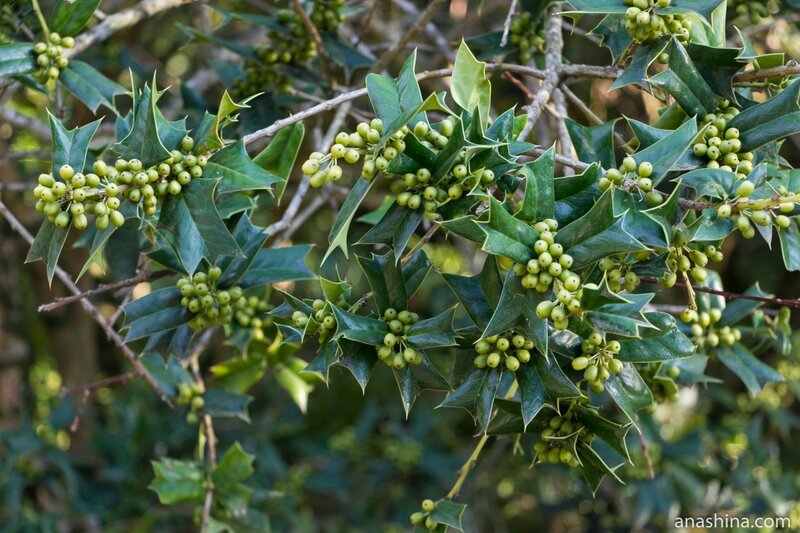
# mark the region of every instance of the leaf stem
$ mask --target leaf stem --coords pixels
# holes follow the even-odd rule
[[[465,481],[469,474],[476,465],[478,457],[485,446],[489,438],[489,434],[484,434],[479,440],[472,452],[465,462],[458,471],[458,478],[450,490],[444,498],[448,500],[452,500],[457,497]],[[507,400],[513,398],[519,388],[516,379],[509,388],[507,392],[503,397]]]
[[[50,31],[39,5],[38,0],[32,0],[32,6],[41,26],[43,32],[47,40],[49,41]]]

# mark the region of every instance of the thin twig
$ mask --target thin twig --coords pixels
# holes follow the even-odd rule
[[[86,299],[81,299],[80,302],[85,311],[95,320],[104,332],[109,340],[119,348],[134,368],[137,374],[144,379],[164,402],[171,406],[172,401],[158,385],[154,378],[150,375],[138,359],[137,355],[126,345],[124,340],[121,336],[108,322],[97,307]],[[34,238],[1,200],[0,203],[0,213],[14,230],[30,245],[34,242]],[[60,267],[55,265],[55,274],[72,294],[80,294],[81,290],[76,285],[69,274]]]
[[[416,34],[431,21],[432,18],[445,2],[445,0],[431,0],[416,22],[395,42],[393,46],[380,57],[373,66],[371,70],[374,72],[381,72],[387,68],[391,62],[405,47],[408,42],[413,39]]]
[[[133,277],[115,282],[100,285],[97,287],[80,293],[58,298],[47,304],[39,305],[38,312],[48,312],[77,301],[86,298],[107,292],[137,285],[143,282],[151,281],[172,274],[167,271],[160,271],[158,272],[142,272]]]
[[[424,27],[425,31],[433,40],[436,46],[444,59],[451,61],[453,57],[452,47],[439,28],[430,21]],[[414,17],[419,17],[419,12],[416,6],[408,0],[394,0],[394,3],[407,14]],[[376,0],[376,5],[381,0]]]
[[[143,0],[142,2],[112,15],[107,16],[103,22],[76,38],[75,44],[72,48],[65,50],[64,55],[71,58],[77,55],[93,45],[106,40],[119,31],[132,26],[146,18],[150,17],[162,11],[194,2],[196,0]]]
[[[401,259],[401,263],[405,263],[409,261],[417,251],[421,249],[426,243],[428,243],[433,236],[438,230],[441,226],[439,222],[433,224],[423,236]]]
[[[648,472],[649,477],[651,480],[655,478],[655,476],[652,459],[649,452],[649,446],[646,438],[642,431],[638,429],[638,435],[640,442],[642,453],[645,460],[646,465]],[[638,414],[637,417],[638,420]]]
[[[715,289],[707,287],[692,285],[692,289],[696,292],[701,292],[724,297],[726,299],[734,300],[741,299],[754,301],[777,306],[782,306],[794,308],[800,308],[800,298],[794,299],[790,299],[770,297],[763,297],[754,295],[750,295]],[[639,278],[643,282],[650,284],[661,284],[657,278],[644,276]],[[676,282],[674,286],[681,288],[688,289],[687,285],[682,282]]]
[[[508,36],[512,22],[514,16],[517,10],[518,0],[512,0],[503,26],[503,31],[500,43],[500,47],[505,47],[508,40]]]
[[[527,113],[527,122],[516,139],[523,141],[528,137],[540,115],[543,108],[560,82],[563,43],[561,17],[556,12],[550,16],[546,33],[546,52],[545,57],[546,63],[545,78],[533,102],[524,108]]]
[[[555,118],[557,122],[558,135],[561,147],[561,152],[563,155],[570,156],[572,155],[572,145],[570,136],[566,124],[567,110],[563,92],[558,88],[554,88],[551,99],[555,109]]]
[[[326,78],[331,86],[336,82],[330,70],[330,60],[327,52],[318,30],[299,0],[291,0],[294,10],[300,18],[308,33],[311,37],[316,46],[324,77]]]
[[[566,84],[561,84],[560,89],[574,105],[580,109],[588,119],[598,125],[604,124],[604,120],[594,113],[591,108],[572,91]],[[632,153],[633,151],[628,142],[614,128],[614,138],[626,153]]]

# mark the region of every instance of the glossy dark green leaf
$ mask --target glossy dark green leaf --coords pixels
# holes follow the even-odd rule
[[[268,172],[280,178],[279,182],[275,185],[275,197],[280,201],[293,168],[305,134],[305,129],[301,121],[281,129],[272,139],[268,146],[263,149],[257,156],[253,158],[253,162]]]
[[[412,119],[423,102],[419,86],[415,75],[416,51],[414,51],[405,62],[396,80],[375,73],[369,74],[366,78],[366,84],[371,104],[377,115],[383,122],[385,127],[384,135],[393,133],[408,121]]]
[[[312,279],[316,276],[307,265],[307,258],[312,245],[294,245],[296,246],[263,249],[258,252],[239,284],[245,288],[265,285],[285,281],[290,281],[308,279]]]
[[[452,327],[453,321],[455,314],[455,306],[432,318],[421,320],[410,326],[405,336],[405,341],[411,346],[415,348],[421,349],[443,347],[456,345],[454,334]]]
[[[522,207],[514,216],[519,219],[531,222],[537,222],[554,216],[554,189],[555,147],[553,146],[538,158],[532,162],[526,164],[520,169],[521,175],[525,183],[525,192]]]
[[[131,302],[124,306],[125,318],[125,327],[128,331],[126,337],[126,342],[150,336],[156,333],[173,329],[188,322],[192,315],[189,311],[180,305],[181,295],[178,289],[172,287],[156,291]]]
[[[554,401],[567,398],[578,398],[582,396],[581,392],[563,371],[555,357],[534,356],[531,363],[535,365],[539,376],[543,383],[546,391]]]
[[[645,317],[656,329],[642,329],[640,332],[642,339],[626,339],[621,342],[621,350],[616,357],[622,361],[634,363],[642,363],[673,360],[692,356],[695,351],[695,347],[691,340],[678,328],[674,318],[666,313],[654,312],[645,313]]]
[[[121,138],[115,147],[121,157],[127,159],[139,158],[145,167],[158,163],[169,157],[171,150],[176,148],[186,134],[185,119],[173,122],[167,121],[155,103],[161,95],[155,87],[154,82],[152,87],[146,84],[137,96],[135,89],[134,106],[131,120],[126,130],[119,131]]]
[[[54,10],[49,16],[49,21],[50,30],[58,33],[63,36],[71,36],[77,34],[86,24],[90,19],[100,4],[101,0],[79,0],[74,2],[62,1],[58,2]]]
[[[180,195],[169,197],[164,203],[159,221],[160,234],[172,246],[188,274],[193,274],[203,259],[214,262],[218,257],[227,255],[240,256],[242,252],[220,217],[214,202],[215,190],[219,180],[203,179],[196,179],[183,189]]]
[[[337,324],[336,339],[343,338],[364,344],[372,345],[374,352],[374,346],[383,344],[383,339],[389,331],[387,323],[378,319],[356,315],[343,310],[333,305],[332,309],[336,318]]]
[[[281,182],[281,177],[266,170],[251,160],[245,149],[244,142],[240,140],[216,152],[208,161],[203,173],[204,178],[219,179],[219,183],[217,187],[217,193],[222,194],[246,191],[258,191],[269,190],[273,184]]]
[[[565,226],[580,217],[591,208],[602,194],[597,184],[601,176],[602,171],[597,163],[592,163],[582,174],[562,177],[554,179],[555,205],[555,217],[561,227]]]
[[[205,403],[203,411],[213,417],[231,417],[238,418],[246,422],[250,422],[248,411],[248,405],[253,399],[249,396],[224,390],[217,388],[211,388],[204,393],[203,396]]]
[[[623,217],[616,217],[614,213],[613,191],[609,190],[601,196],[589,211],[581,217],[559,230],[556,236],[556,241],[562,244],[566,253],[573,257],[575,268],[586,265],[602,257],[617,253],[628,252],[634,252],[647,249],[643,244],[639,242],[624,229]]]
[[[625,297],[630,303],[611,303],[602,306],[585,314],[585,320],[595,328],[601,331],[627,337],[637,337],[641,335],[640,330],[653,327],[644,316],[643,310],[652,298],[654,294],[626,294]]]
[[[600,484],[606,476],[610,476],[619,482],[622,482],[614,471],[617,469],[609,467],[602,458],[589,446],[581,442],[577,444],[577,455],[581,464],[579,468],[581,473],[589,486],[593,494],[596,494]]]
[[[86,105],[92,112],[96,112],[101,104],[108,108],[114,110],[113,100],[115,96],[128,93],[125,88],[108,78],[86,62],[72,59],[67,68],[62,70],[59,78],[63,85],[68,90]]]
[[[339,358],[338,364],[349,370],[358,383],[362,390],[364,392],[375,364],[378,359],[374,346],[367,345],[357,342],[349,341],[341,338],[338,342],[341,354]]]
[[[731,346],[723,346],[715,349],[715,353],[719,360],[732,372],[739,377],[753,396],[760,392],[763,386],[770,382],[783,381],[784,379],[780,374],[771,367],[762,362],[751,353],[742,343],[737,343]]]
[[[390,252],[384,255],[373,255],[371,259],[364,257],[357,256],[357,260],[369,283],[372,292],[372,296],[376,303],[378,309],[381,313],[390,307],[398,311],[407,309],[408,297],[401,265],[397,261],[394,253]]]
[[[242,278],[245,273],[256,259],[259,251],[268,237],[264,228],[254,226],[247,215],[242,215],[231,234],[243,253],[242,257],[223,256],[217,262],[216,266],[220,267],[223,272],[222,276],[218,281],[218,286],[225,287],[233,285]],[[301,265],[305,266],[301,259]],[[293,248],[284,248],[289,250]]]
[[[667,247],[672,233],[672,223],[650,213],[638,193],[631,193],[617,187],[614,192],[614,204],[615,214],[624,215],[624,221],[623,228],[637,241],[648,247]]]
[[[792,220],[791,225],[786,229],[780,229],[778,232],[784,264],[787,270],[794,272],[800,270],[800,233],[796,221]]]
[[[604,168],[612,168],[616,167],[614,151],[614,139],[613,134],[615,125],[618,119],[611,120],[599,125],[586,127],[568,118],[565,122],[572,143],[581,161],[596,162]]]
[[[462,516],[468,505],[455,503],[448,500],[441,500],[436,503],[436,507],[429,515],[434,521],[459,531],[463,531],[462,524]]]
[[[648,82],[672,95],[687,115],[705,116],[705,114],[714,112],[717,107],[717,98],[712,89],[696,69],[684,46],[677,44],[671,47],[669,57],[669,68],[650,78]]]
[[[697,134],[697,127],[695,121],[689,120],[671,133],[650,146],[632,155],[637,163],[648,162],[652,163],[654,169],[651,178],[654,185],[658,184],[678,163],[691,144]]]
[[[680,178],[682,184],[696,191],[698,197],[706,197],[720,199],[727,199],[734,188],[736,177],[734,173],[726,170],[707,168],[701,168],[682,175]]]
[[[69,231],[70,227],[60,228],[56,226],[48,220],[44,220],[33,242],[26,258],[26,263],[40,260],[46,263],[48,281],[51,285],[58,261]]]
[[[503,205],[493,198],[490,198],[490,209],[489,222],[480,226],[486,234],[483,249],[489,253],[509,258],[519,263],[526,263],[533,255],[532,248],[538,237],[538,233],[527,223],[512,216]]]
[[[617,374],[612,374],[610,378],[604,382],[605,388],[609,395],[625,415],[634,425],[638,427],[636,412],[653,404],[653,396],[649,388],[636,369],[632,364],[627,363],[623,365],[623,370]]]
[[[630,458],[625,437],[630,428],[630,424],[626,425],[622,425],[607,419],[600,415],[598,411],[594,408],[582,407],[576,410],[577,419],[585,424],[587,428],[606,443],[626,461],[630,461]]]
[[[670,42],[667,37],[663,36],[656,39],[649,40],[639,44],[632,56],[629,64],[612,85],[610,90],[618,89],[628,85],[635,84],[645,88],[644,81],[647,75],[647,71],[649,67],[666,48]],[[611,167],[604,165],[605,169]],[[592,161],[587,158],[586,161]]]
[[[83,172],[85,165],[90,142],[100,124],[99,120],[86,125],[69,130],[55,117],[48,112],[52,141],[51,171],[54,176],[58,176],[60,166],[67,164],[72,166],[75,172]]]
[[[402,272],[405,283],[408,298],[413,297],[425,279],[432,268],[432,264],[423,250],[419,248],[402,266]]]
[[[315,358],[305,367],[304,372],[313,372],[318,374],[326,384],[329,384],[331,366],[337,363],[339,354],[339,347],[337,342],[333,341],[323,343]]]
[[[519,391],[523,424],[525,428],[541,410],[549,399],[543,382],[536,368],[533,364],[528,363],[521,365],[519,369],[515,372],[515,376],[519,385]]]
[[[482,288],[479,279],[480,274],[474,277],[468,277],[449,274],[443,274],[445,281],[456,296],[469,317],[475,325],[482,329],[486,328],[494,312],[494,308],[489,301]]]
[[[370,189],[374,181],[361,178],[356,181],[337,214],[328,237],[329,246],[323,259],[323,264],[335,249],[341,249],[345,256],[348,257],[348,246],[347,237],[350,225],[355,214],[358,208]]]
[[[784,90],[774,97],[769,99],[762,103],[744,110],[736,116],[729,122],[728,126],[739,129],[742,133],[761,127],[773,121],[778,120],[799,110],[798,105],[798,97],[800,97],[800,80],[797,80]]]
[[[414,377],[411,365],[407,365],[401,369],[392,368],[392,372],[397,383],[406,417],[407,418],[416,398],[420,394],[421,390]]]
[[[37,68],[32,43],[12,43],[8,44],[0,45],[0,77],[4,77],[25,74],[32,72]]]

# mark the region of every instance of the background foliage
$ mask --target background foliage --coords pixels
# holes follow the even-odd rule
[[[482,309],[451,315],[453,307],[483,299],[504,312],[535,304],[515,280],[507,281],[504,305],[489,253],[499,256],[502,270],[527,259],[526,224],[556,215],[562,226],[605,200],[609,208],[584,226],[626,232],[651,247],[673,243],[672,223],[655,227],[642,216],[644,195],[633,200],[613,190],[601,198],[598,167],[615,169],[631,140],[637,163],[653,163],[652,182],[668,195],[678,175],[693,196],[713,203],[737,190],[736,176],[703,170],[693,142],[722,95],[759,110],[737,117],[742,151],[757,150],[756,162],[773,161],[785,169],[796,163],[797,95],[797,6],[792,2],[697,2],[688,46],[663,36],[633,46],[624,22],[625,2],[574,2],[552,6],[555,12],[581,12],[561,18],[564,66],[601,65],[552,80],[554,36],[547,33],[549,3],[516,1],[507,46],[500,46],[510,2],[304,2],[323,46],[302,35],[306,27],[286,2],[43,1],[40,8],[50,29],[77,42],[56,83],[38,76],[33,45],[43,31],[30,1],[19,0],[0,7],[0,55],[2,205],[37,236],[33,248],[3,224],[0,317],[0,525],[5,530],[193,530],[202,519],[207,435],[197,417],[213,416],[218,451],[212,529],[298,531],[406,531],[422,497],[443,498],[491,417],[469,385],[486,376],[505,392],[510,378],[472,368],[471,344],[497,316]],[[513,435],[490,439],[456,501],[469,504],[461,522],[465,530],[669,530],[673,517],[714,513],[790,516],[800,524],[796,401],[800,393],[795,336],[776,304],[762,308],[736,299],[721,322],[738,323],[761,362],[735,348],[720,350],[713,365],[692,356],[670,364],[681,367],[680,391],[658,363],[636,364],[648,388],[591,395],[601,414],[629,428],[616,443],[632,456],[607,480],[563,465],[531,464],[534,438],[514,436],[525,422],[537,434],[551,415],[495,400],[500,413],[488,431]],[[425,110],[441,132],[444,107],[466,110],[450,135],[496,168],[524,170],[496,183],[498,200],[526,182],[519,212],[495,200],[472,212],[485,226],[470,225],[467,207],[450,207],[449,239],[421,214],[394,206],[384,180],[371,184],[348,169],[342,181],[303,178],[302,162],[363,120],[380,116],[387,136]],[[135,226],[136,208],[122,212],[128,221],[119,230],[62,231],[34,211],[36,175],[103,157],[102,148],[113,144],[119,157],[141,159],[146,168],[169,157],[190,129],[196,146],[216,150],[193,187],[161,201],[160,219]],[[468,353],[451,384],[433,372],[391,371],[378,364],[370,375],[355,356],[331,367],[326,345],[374,358],[375,326],[328,305],[341,328],[331,340],[296,325],[291,316],[321,296],[382,311],[389,305],[439,319],[434,340],[421,331],[416,346],[440,367],[460,349]],[[733,231],[705,284],[735,292],[793,299],[798,293],[798,229],[761,228],[753,240]],[[223,268],[223,282],[264,300],[263,339],[250,326],[191,337],[189,327],[163,331],[188,320],[171,272],[206,271],[208,258]],[[55,264],[77,279],[80,291],[122,280],[122,286],[92,296],[98,312],[119,329],[162,395],[190,404],[168,409],[87,313],[74,302],[37,314],[39,304],[65,295]],[[635,293],[658,292],[649,311],[679,315],[688,304],[684,290],[642,285]],[[366,84],[369,96],[341,102],[281,129],[282,120]],[[479,426],[461,409],[435,409],[444,396],[428,389],[416,397],[417,384],[467,391],[444,402],[473,411]],[[711,216],[716,225],[691,229],[698,242],[717,242],[734,226]],[[407,137],[406,152],[449,171],[454,161],[415,144]],[[603,329],[632,327],[627,318],[590,309],[589,323]],[[591,187],[548,192],[554,167],[557,178],[578,172]],[[606,239],[607,250],[595,256],[599,244],[572,253],[579,265],[622,250],[620,242]],[[773,167],[749,181],[783,183],[796,193],[796,175]],[[542,90],[553,93],[532,122],[515,119]],[[203,407],[190,406],[197,371],[208,385]],[[767,78],[735,78],[737,72],[789,66]],[[395,257],[380,246],[361,246],[345,262],[342,252],[358,242],[393,244]],[[681,356],[680,339],[667,342],[663,360]],[[422,249],[435,270],[419,282],[426,262],[407,248]],[[524,126],[540,151],[514,139]],[[716,307],[721,299],[698,293],[700,308]],[[111,26],[114,30],[84,48],[85,38]],[[466,278],[480,273],[496,282],[476,286]],[[628,208],[639,217],[623,227],[619,213]],[[654,265],[638,270],[643,279],[663,273]],[[459,71],[450,79],[434,72],[455,64]],[[309,361],[330,382],[302,370]],[[165,367],[160,357],[188,352]],[[450,323],[462,333],[456,349]],[[615,455],[600,444],[603,459]],[[25,258],[47,261],[24,266]],[[389,268],[402,257],[405,268]]]

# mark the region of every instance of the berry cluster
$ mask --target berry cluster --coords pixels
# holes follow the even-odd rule
[[[238,325],[244,328],[250,328],[252,338],[256,340],[261,341],[265,339],[264,329],[272,326],[273,322],[271,317],[266,314],[272,309],[267,299],[253,295],[240,299],[247,304],[236,303],[234,317]]]
[[[519,61],[524,64],[530,62],[533,58],[534,54],[544,52],[545,46],[545,42],[544,29],[541,25],[539,20],[535,20],[530,12],[525,11],[512,21],[510,28],[510,40],[512,44],[517,45],[520,49]]]
[[[180,383],[178,386],[178,392],[176,400],[179,405],[186,405],[190,406],[190,410],[186,416],[186,422],[191,425],[196,425],[199,421],[199,412],[204,408],[205,403],[200,386],[196,383],[189,384],[187,383]]]
[[[583,371],[583,377],[588,383],[592,391],[596,393],[601,393],[605,390],[604,383],[613,373],[617,374],[623,370],[623,362],[615,358],[621,348],[619,341],[613,340],[606,342],[600,332],[594,331],[583,341],[581,346],[583,354],[572,361],[572,366],[575,371]]]
[[[705,347],[710,348],[714,348],[718,346],[730,346],[742,339],[741,330],[728,326],[716,327],[721,319],[722,314],[720,309],[714,308],[707,311],[697,311],[689,309],[685,310],[681,313],[681,319],[685,322],[691,324],[692,341],[700,349]]]
[[[320,342],[324,341],[331,332],[335,331],[337,324],[335,317],[329,303],[321,299],[316,299],[311,304],[314,311],[313,316],[307,314],[302,311],[295,311],[292,315],[292,319],[297,327],[305,329],[309,333],[314,334],[318,334]],[[347,307],[347,302],[343,297],[335,303],[339,307]]]
[[[754,25],[771,18],[771,14],[778,11],[778,7],[779,2],[775,0],[763,1],[741,0],[729,0],[728,4],[728,8],[734,10],[737,16],[747,19],[749,23]]]
[[[574,439],[578,439],[587,445],[593,441],[595,435],[581,422],[573,419],[570,411],[563,416],[556,415],[549,420],[548,427],[543,430],[541,434],[542,440],[533,445],[536,456],[535,461],[554,463],[563,463],[573,467],[579,466],[579,461],[570,448]]]
[[[292,86],[293,79],[291,75],[277,69],[277,65],[297,65],[314,59],[318,53],[316,44],[299,15],[292,9],[280,9],[277,14],[277,20],[282,29],[272,29],[268,32],[269,44],[256,46],[254,50],[255,60],[247,60],[244,65],[245,77],[234,81],[233,92],[235,97],[242,98],[258,92],[263,92],[266,88],[273,87],[282,92],[289,92]],[[344,5],[344,0],[314,0],[310,17],[317,29],[323,32],[333,32],[344,18],[338,9]]]
[[[739,130],[728,126],[729,121],[738,114],[740,110],[730,105],[727,99],[722,99],[716,112],[706,115],[700,125],[705,126],[704,132],[704,142],[693,145],[693,151],[696,156],[708,159],[707,167],[723,169],[736,173],[737,179],[743,180],[752,171],[754,155],[752,152],[741,152],[741,142],[739,138]]]
[[[106,229],[110,223],[118,227],[124,224],[124,216],[118,210],[121,203],[120,196],[135,204],[141,204],[145,215],[150,216],[156,213],[160,199],[168,195],[176,195],[193,179],[202,177],[208,157],[190,153],[194,145],[192,137],[185,137],[181,144],[181,150],[173,150],[170,157],[158,164],[145,168],[139,159],[117,159],[112,167],[101,160],[93,162],[93,172],[85,174],[76,171],[69,165],[63,165],[59,170],[60,182],[51,174],[41,174],[33,193],[37,200],[36,210],[43,213],[58,227],[67,227],[71,221],[76,229],[85,229],[88,225],[88,214],[96,215],[95,224],[98,229]]]
[[[717,215],[721,218],[731,218],[744,238],[751,238],[755,236],[755,230],[753,223],[760,226],[769,226],[773,221],[781,229],[787,229],[791,224],[791,219],[783,213],[793,213],[795,206],[795,201],[778,202],[777,209],[781,214],[775,213],[775,209],[769,206],[765,209],[748,207],[738,208],[735,213],[731,204],[726,203],[717,207]],[[742,200],[748,198],[755,190],[754,182],[742,181],[735,192],[736,199]],[[778,196],[784,197],[792,195],[784,185],[779,185],[774,189]]]
[[[430,530],[434,530],[440,524],[429,515],[436,509],[436,502],[430,499],[424,499],[421,505],[422,511],[415,512],[410,517],[411,525],[422,526]]]
[[[187,324],[193,329],[204,329],[230,323],[235,310],[239,311],[248,306],[248,300],[244,298],[242,288],[234,286],[226,290],[218,288],[217,283],[222,274],[222,270],[215,266],[209,268],[207,273],[197,272],[192,276],[179,279],[176,284],[182,295],[181,304],[194,315]]]
[[[694,281],[701,283],[707,279],[708,275],[706,268],[709,261],[719,262],[723,260],[724,256],[722,251],[712,244],[690,243],[684,232],[677,232],[666,260],[667,271],[662,278],[663,285],[669,287],[673,286],[677,280],[677,272],[683,273],[688,272]]]
[[[393,160],[397,158],[405,149],[405,143],[403,139],[408,132],[408,128],[404,126],[401,130],[393,133],[385,143],[379,143],[385,131],[383,123],[380,119],[375,118],[370,123],[364,122],[359,123],[354,133],[340,132],[336,135],[335,140],[326,154],[319,152],[312,153],[309,158],[302,166],[302,172],[310,177],[309,181],[312,187],[318,188],[331,181],[338,181],[344,173],[339,163],[342,159],[349,164],[354,164],[363,159],[361,174],[365,179],[372,179],[378,172],[385,171]]]
[[[502,335],[496,335],[479,340],[475,345],[475,350],[478,354],[474,359],[474,363],[477,368],[497,368],[504,360],[505,367],[512,372],[516,372],[520,367],[520,363],[528,363],[531,358],[531,351],[534,347],[533,341],[518,333],[513,330],[509,330]]]
[[[617,170],[613,168],[606,171],[605,175],[601,177],[598,183],[599,188],[603,191],[615,186],[629,188],[635,188],[644,193],[644,198],[647,203],[654,206],[662,203],[663,199],[662,195],[653,189],[653,184],[650,177],[653,172],[653,167],[651,163],[646,161],[639,164],[638,165],[633,157],[627,155]]]
[[[646,260],[650,252],[643,252],[631,255],[629,254],[620,254],[603,258],[599,260],[598,265],[599,269],[605,273],[606,279],[609,287],[612,291],[617,292],[624,290],[631,292],[635,290],[640,283],[639,277],[632,269],[636,261]]]
[[[65,48],[71,48],[74,44],[74,38],[68,36],[62,37],[57,33],[53,32],[48,35],[45,41],[40,41],[35,43],[33,51],[36,56],[36,63],[39,69],[34,76],[43,83],[57,79],[61,71],[68,66],[69,62],[68,58],[63,55]]]
[[[405,338],[410,327],[419,321],[419,314],[405,310],[398,311],[393,308],[389,308],[384,311],[382,319],[388,324],[390,332],[385,335],[383,343],[376,346],[377,355],[386,365],[398,369],[404,368],[406,364],[419,365],[423,360],[422,354],[413,348],[406,345]]]
[[[664,375],[659,375],[659,371],[663,364],[661,363],[648,363],[641,365],[637,365],[637,369],[653,395],[653,403],[648,406],[647,411],[654,412],[658,404],[663,403],[668,400],[673,400],[677,399],[680,388],[673,380],[680,376],[681,370],[678,366],[668,366]]]
[[[656,13],[656,8],[666,8],[670,6],[672,0],[625,0],[625,4],[632,5],[625,12],[626,17],[625,26],[635,41],[641,42],[656,39],[666,34],[672,35],[680,42],[685,44],[689,41],[692,24],[690,19],[681,15],[660,15]]]

